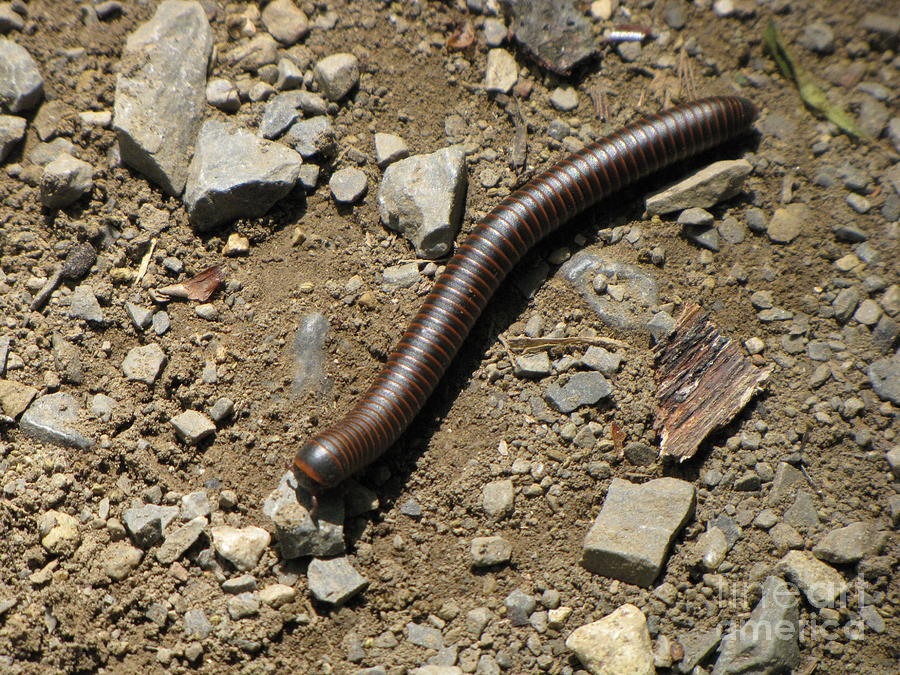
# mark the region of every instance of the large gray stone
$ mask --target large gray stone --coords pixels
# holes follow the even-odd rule
[[[844,527],[833,530],[820,540],[813,549],[813,554],[818,558],[824,561],[835,564],[849,564],[854,563],[869,555],[876,555],[882,543],[883,537],[878,533],[877,528],[873,523],[859,521]]]
[[[354,569],[346,557],[340,557],[328,560],[313,559],[310,563],[308,569],[308,580],[310,592],[319,601],[334,605],[341,605],[367,587],[368,581]]]
[[[263,140],[246,131],[232,128],[216,120],[208,120],[202,127],[186,185],[184,199],[193,226],[200,232],[241,217],[257,217],[263,215],[280,199],[288,194],[297,181],[302,159],[296,152],[278,143]]]
[[[35,400],[22,416],[19,425],[24,434],[39,441],[59,445],[85,449],[93,446],[95,442],[70,426],[78,420],[80,406],[72,395],[62,392],[42,396]]]
[[[40,192],[41,203],[46,207],[52,209],[63,208],[70,205],[93,189],[93,168],[90,164],[65,153],[63,153],[45,166],[41,179]]]
[[[383,223],[391,229],[400,232],[412,242],[418,255],[425,258],[439,258],[450,252],[463,215],[467,182],[465,152],[461,146],[451,146],[427,155],[418,155],[394,162],[386,169],[378,194],[379,211]]]
[[[736,195],[741,191],[745,178],[752,172],[752,166],[748,161],[742,159],[720,161],[703,168],[687,178],[656,193],[647,198],[646,207],[649,215],[664,214],[693,207],[707,208]]]
[[[196,1],[166,0],[160,4],[154,16],[130,35],[126,43],[117,80],[114,109],[114,126],[117,131],[122,161],[146,176],[169,194],[177,196],[182,193],[188,176],[188,167],[196,136],[204,116],[206,77],[213,44],[213,36],[203,7]]]
[[[768,577],[764,583],[762,597],[754,609],[747,623],[739,629],[725,635],[722,640],[719,651],[720,655],[713,669],[713,675],[726,675],[752,673],[771,675],[788,672],[799,665],[800,657],[798,640],[799,636],[799,617],[798,600],[784,581],[776,577]]]
[[[320,556],[336,555],[344,552],[345,546],[343,527],[344,517],[344,501],[329,494],[320,496],[317,522],[312,520],[309,510],[298,498],[308,498],[298,487],[293,471],[287,471],[282,477],[277,488],[265,499],[262,512],[273,521],[282,557],[288,559],[311,555]]]
[[[323,94],[331,101],[338,101],[350,92],[357,84],[359,80],[359,66],[358,59],[353,54],[345,53],[338,53],[327,56],[318,61],[314,69],[315,77]]]
[[[640,485],[616,478],[611,483],[601,511],[585,538],[582,565],[590,571],[641,586],[649,586],[660,573],[672,540],[693,514],[697,494],[693,485],[685,481],[665,476]]]
[[[15,113],[31,109],[38,103],[43,94],[43,81],[36,63],[29,53],[22,47],[14,42],[6,39],[0,39],[0,109],[5,109]]]

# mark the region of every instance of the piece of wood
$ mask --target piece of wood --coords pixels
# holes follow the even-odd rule
[[[654,352],[656,357],[657,405],[654,429],[660,436],[661,456],[669,455],[683,461],[693,456],[704,439],[714,430],[727,424],[761,388],[771,374],[772,367],[760,368],[753,365],[740,346],[730,339],[721,335],[704,310],[690,302],[684,308],[671,335],[656,345]]]

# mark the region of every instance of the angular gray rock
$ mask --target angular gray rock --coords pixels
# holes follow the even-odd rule
[[[122,363],[122,369],[127,379],[140,381],[150,385],[154,384],[166,363],[167,357],[158,344],[153,343],[143,346],[131,348]]]
[[[331,177],[329,183],[329,187],[336,202],[343,204],[351,204],[356,202],[362,198],[366,193],[368,184],[366,174],[359,169],[351,167],[336,171]]]
[[[301,117],[299,92],[287,92],[278,95],[269,100],[266,104],[259,127],[259,135],[266,139],[275,139],[282,135],[289,127]]]
[[[166,536],[162,544],[155,553],[157,560],[162,564],[171,564],[177,560],[192,546],[197,542],[207,524],[206,517],[198,516]]]
[[[241,102],[239,94],[236,88],[230,81],[220,78],[213,78],[208,81],[205,92],[207,102],[211,105],[224,112],[233,113],[240,109]]]
[[[95,295],[92,287],[86,284],[81,284],[75,288],[69,298],[69,304],[68,315],[73,318],[82,319],[97,324],[102,324],[105,320],[105,315]]]
[[[127,38],[116,85],[114,119],[122,161],[160,186],[167,193],[178,197],[184,189],[193,145],[204,116],[206,77],[213,44],[212,32],[202,5],[197,1],[166,0],[159,5],[155,15]]]
[[[767,224],[767,233],[771,241],[775,243],[785,244],[789,243],[799,236],[810,219],[811,213],[808,207],[803,204],[790,204],[785,207],[777,209]]]
[[[639,608],[631,604],[625,604],[606,616],[592,623],[581,626],[571,633],[565,642],[566,646],[574,652],[592,675],[612,675],[622,673],[633,675],[652,675],[656,672],[652,650],[652,645],[645,615]]]
[[[664,214],[693,207],[700,208],[707,208],[738,194],[742,188],[744,180],[752,172],[752,165],[747,161],[742,159],[720,161],[703,168],[685,179],[647,198],[646,209],[650,215]]]
[[[374,133],[374,142],[376,162],[379,167],[383,169],[392,163],[409,156],[409,151],[406,142],[401,138],[393,134],[383,133]]]
[[[489,536],[487,537],[476,537],[472,540],[470,551],[473,567],[478,568],[491,566],[505,563],[510,560],[512,552],[511,544],[505,539],[499,536]]]
[[[783,580],[769,576],[763,584],[762,595],[746,624],[739,629],[725,635],[721,641],[718,658],[713,669],[713,675],[732,675],[747,673],[757,673],[771,675],[790,671],[799,667],[800,657],[798,638],[800,633],[798,599]]]
[[[324,115],[318,115],[313,117],[295,122],[284,135],[283,142],[291,146],[305,159],[319,155],[327,157],[335,153],[335,134],[329,118]]]
[[[889,401],[896,405],[900,405],[900,355],[893,356],[875,361],[868,367],[868,376],[873,389],[882,400]]]
[[[14,113],[29,110],[37,104],[43,95],[43,87],[44,83],[36,63],[27,50],[11,40],[0,39],[0,109],[4,109]]]
[[[341,605],[367,587],[368,581],[354,569],[346,557],[340,557],[327,560],[314,559],[310,561],[307,574],[310,591],[315,599],[333,605]]]
[[[193,410],[188,410],[170,419],[171,424],[174,426],[177,436],[188,445],[196,445],[215,433],[216,427],[212,420],[204,414]]]
[[[639,485],[616,478],[611,483],[601,511],[585,538],[582,565],[590,571],[641,586],[649,586],[662,570],[670,544],[678,532],[693,515],[697,492],[692,484],[675,478],[664,477]]]
[[[501,519],[511,515],[514,508],[514,488],[511,480],[507,479],[492,482],[485,485],[482,490],[482,503],[485,513],[490,517],[496,519]]]
[[[835,564],[849,564],[854,563],[869,555],[877,555],[883,539],[879,534],[876,526],[872,523],[861,521],[831,531],[815,544],[812,552],[818,559]]]
[[[82,434],[70,425],[77,421],[81,407],[72,395],[62,392],[58,392],[37,398],[22,415],[19,424],[21,431],[26,435],[41,442],[84,449],[94,446],[94,441]]]
[[[17,144],[21,142],[24,137],[27,123],[25,119],[21,117],[8,115],[0,115],[0,162],[3,162]]]
[[[839,598],[846,594],[848,590],[848,585],[840,573],[828,565],[818,560],[810,552],[793,550],[787,553],[777,564],[778,573],[785,576],[788,580],[796,584],[811,605],[816,608],[834,607]]]
[[[254,568],[271,540],[269,533],[264,529],[254,526],[248,526],[240,529],[228,526],[218,526],[211,529],[212,542],[217,554],[234,565],[240,571],[247,571]]]
[[[344,500],[325,495],[319,499],[318,523],[313,521],[307,508],[297,500],[302,491],[298,492],[298,486],[293,471],[287,471],[282,477],[277,488],[270,493],[263,504],[263,514],[270,518],[275,526],[280,551],[283,558],[290,559],[305,556],[329,556],[343,553],[345,549],[343,526],[344,520]]]
[[[162,541],[163,537],[163,531],[178,515],[179,511],[178,507],[170,506],[160,506],[152,504],[146,504],[126,509],[123,514],[123,520],[126,528],[136,545],[143,549],[147,549]]]
[[[193,227],[201,232],[241,217],[258,217],[267,212],[275,202],[287,195],[296,183],[302,161],[300,155],[280,144],[263,140],[246,131],[232,128],[215,120],[207,120],[201,129],[194,157],[191,163],[184,194],[184,199]]]
[[[348,53],[338,53],[327,56],[318,61],[314,69],[314,75],[323,94],[331,101],[338,101],[346,95],[359,83],[359,63],[357,57]]]
[[[378,195],[379,212],[383,223],[391,229],[400,232],[412,242],[418,255],[425,258],[438,258],[450,252],[463,215],[467,182],[465,152],[461,146],[451,146],[426,155],[418,155],[394,162],[385,171]]]
[[[93,189],[93,166],[64,152],[45,166],[41,179],[40,190],[40,198],[43,205],[48,208],[53,209],[63,208],[70,205]]]
[[[573,374],[563,386],[555,383],[547,387],[545,395],[545,400],[558,411],[565,414],[569,413],[584,405],[591,405],[608,396],[612,393],[612,387],[600,372],[580,372]]]

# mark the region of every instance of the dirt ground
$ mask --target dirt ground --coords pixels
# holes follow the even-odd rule
[[[868,94],[829,81],[830,74],[862,62],[865,80],[885,85],[896,117],[897,47],[858,26],[864,12],[897,13],[894,2],[746,2],[753,15],[718,17],[704,1],[685,5],[685,28],[674,31],[663,20],[664,1],[622,1],[636,22],[670,34],[667,44],[649,40],[635,63],[607,48],[568,79],[550,74],[507,43],[532,91],[519,101],[528,129],[528,163],[520,176],[509,165],[515,122],[502,103],[479,89],[487,54],[479,16],[460,2],[329,1],[298,3],[313,21],[336,17],[334,27],[315,27],[303,41],[316,58],[351,50],[363,65],[359,88],[332,116],[341,152],[355,147],[369,180],[368,195],[353,207],[337,206],[326,187],[331,171],[353,164],[346,154],[323,166],[318,188],[304,197],[295,191],[265,215],[197,236],[181,203],[110,160],[115,131],[80,125],[76,114],[62,131],[96,171],[92,194],[60,212],[41,208],[38,188],[7,168],[28,166],[28,153],[39,142],[32,124],[0,174],[0,335],[13,338],[7,379],[75,396],[86,408],[97,392],[117,400],[111,421],[83,418],[82,430],[100,442],[85,452],[38,443],[10,425],[0,427],[0,604],[0,670],[7,672],[243,672],[352,673],[375,665],[400,675],[435,654],[405,639],[409,621],[438,627],[466,664],[486,653],[511,672],[573,673],[582,667],[563,643],[570,632],[630,601],[645,610],[657,634],[677,640],[747,617],[756,599],[752,586],[782,557],[768,532],[749,523],[766,506],[767,482],[756,492],[734,490],[734,477],[801,452],[820,523],[801,530],[805,549],[835,528],[863,519],[891,531],[888,501],[897,489],[884,455],[897,443],[897,409],[873,393],[865,369],[884,355],[865,326],[820,315],[844,278],[859,286],[868,274],[897,283],[898,225],[881,214],[893,188],[883,174],[898,159],[889,138],[859,145],[811,115],[762,49],[762,29],[773,16],[796,53],[838,102],[857,112]],[[696,96],[740,92],[760,106],[762,134],[707,154],[689,166],[750,155],[755,168],[741,195],[712,209],[717,221],[760,207],[769,217],[785,200],[807,204],[816,216],[793,242],[782,246],[755,232],[710,254],[685,239],[673,218],[645,218],[642,198],[690,168],[670,170],[593,209],[537,247],[493,300],[443,382],[402,440],[358,480],[379,495],[379,509],[347,521],[350,560],[371,584],[338,610],[309,600],[304,562],[283,563],[271,547],[253,572],[260,587],[279,580],[297,588],[295,601],[236,622],[228,617],[221,581],[190,554],[168,567],[149,554],[123,581],[110,582],[100,569],[112,536],[106,524],[137,499],[174,503],[195,490],[233,491],[237,504],[213,516],[221,524],[270,526],[260,508],[299,441],[343,415],[372,378],[431,284],[427,277],[409,289],[384,289],[381,270],[416,256],[408,241],[381,226],[375,197],[382,172],[374,163],[373,133],[397,133],[415,155],[446,147],[449,116],[465,119],[470,153],[464,232],[516,185],[564,152],[546,132],[551,120],[563,118],[581,139],[597,137],[682,95],[673,65],[684,52]],[[515,281],[562,248],[593,251],[643,268],[658,278],[662,303],[699,302],[728,337],[765,340],[762,362],[776,366],[765,392],[683,466],[661,461],[635,467],[616,453],[609,430],[614,421],[630,441],[658,444],[653,430],[653,361],[649,334],[603,327],[577,291],[553,273],[529,300]],[[641,482],[661,476],[681,477],[698,485],[698,513],[676,541],[660,579],[679,589],[671,605],[644,589],[593,575],[579,565],[582,541],[614,476]],[[45,79],[46,99],[65,102],[73,111],[112,110],[117,69],[126,36],[154,13],[156,2],[125,2],[122,16],[86,26],[76,1],[30,0],[25,31],[7,34],[33,54]],[[530,403],[553,379],[534,381],[514,377],[501,339],[519,335],[534,314],[573,337],[592,332],[627,342],[608,403],[536,420]],[[835,626],[800,636],[803,673],[889,673],[896,667],[900,606],[895,535],[878,557],[883,571],[863,578],[855,565],[838,566],[844,578],[866,589],[886,627],[847,637],[855,606],[839,608]],[[55,299],[41,312],[28,311],[35,278],[45,278],[75,240],[94,243],[101,259],[87,277],[109,318],[102,327],[69,318]],[[200,319],[191,303],[170,303],[171,331],[160,337],[135,330],[122,307],[127,300],[151,307],[146,290],[224,264],[230,284],[214,299],[218,320]],[[750,518],[720,573],[732,591],[724,598],[691,572],[690,549],[707,520],[722,514]],[[315,310],[329,318],[325,387],[294,396],[292,342],[299,317]],[[504,617],[504,598],[517,587],[538,596],[551,588],[573,612],[562,629],[514,627]],[[235,417],[198,449],[184,446],[168,420],[186,409],[204,410],[223,395],[235,401]],[[79,517],[82,544],[72,555],[54,556],[40,544],[39,517],[50,508]],[[868,174],[870,210],[862,215],[849,208],[842,182],[824,188],[813,181],[822,166],[848,163]],[[114,282],[110,268],[137,268],[148,247],[137,215],[147,205],[162,210],[169,223],[160,233],[148,272],[138,287]],[[130,348],[155,340],[169,359],[154,387],[126,380],[119,365]],[[809,377],[819,363],[782,345],[803,316],[806,338],[844,342],[829,358],[833,376],[815,387]],[[469,549],[472,537],[497,534],[513,543],[512,563],[498,569],[472,570]],[[841,222],[865,229],[879,258],[846,274],[833,264],[854,249],[831,231]],[[513,517],[494,523],[481,507],[484,484],[511,475],[518,489]],[[84,383],[61,382],[51,348],[52,333],[62,333],[80,351]],[[804,27],[822,19],[836,35],[834,52],[818,55],[795,44]],[[795,321],[761,323],[749,298],[757,290],[770,291],[776,306],[795,312]],[[224,19],[247,3],[206,3],[218,9],[211,22],[220,53],[232,44]],[[184,636],[184,612],[200,608],[215,627],[204,640]],[[604,429],[593,446],[578,448],[564,426],[595,422]],[[480,639],[466,633],[466,612],[487,606],[496,616]],[[467,19],[477,28],[475,45],[450,53],[445,40]],[[578,90],[578,107],[569,113],[553,109],[548,95],[565,83]],[[225,259],[221,250],[232,231],[250,238],[249,256]],[[344,288],[355,274],[377,300],[367,307],[346,298]],[[245,103],[230,121],[255,130],[265,103]],[[608,96],[609,121],[598,120],[589,93],[601,86]],[[801,600],[801,623],[814,626],[830,618]],[[232,65],[216,63],[210,74],[234,80],[242,73]],[[611,227],[636,228],[641,237],[608,240]],[[169,255],[180,259],[186,272],[174,277],[161,264]],[[219,381],[207,384],[200,375],[208,361],[215,362]],[[849,397],[862,399],[858,415],[841,416]],[[420,519],[400,513],[410,498],[422,507]],[[654,267],[646,253],[663,246],[666,263]],[[515,459],[530,461],[531,473],[511,474]],[[700,479],[713,469],[726,477],[713,487]],[[485,188],[481,178],[487,169],[500,175],[497,185]],[[103,243],[109,227],[128,236]],[[757,448],[741,442],[749,433],[762,437]],[[556,348],[551,358],[582,352]]]

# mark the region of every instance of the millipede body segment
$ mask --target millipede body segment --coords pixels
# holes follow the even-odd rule
[[[639,120],[565,158],[508,196],[477,225],[446,265],[373,384],[345,418],[308,440],[297,452],[292,467],[299,483],[314,494],[333,486],[381,456],[407,428],[437,384],[496,289],[518,261],[534,245],[571,218],[617,190],[661,168],[719,144],[746,131],[756,117],[756,108],[750,101],[733,95],[697,100]]]

